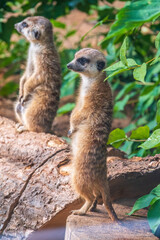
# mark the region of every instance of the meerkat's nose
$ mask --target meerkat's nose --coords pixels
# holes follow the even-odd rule
[[[72,64],[70,62],[68,65],[67,63],[67,68],[70,69],[72,68]]]

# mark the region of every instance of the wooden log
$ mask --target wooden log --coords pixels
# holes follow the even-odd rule
[[[78,200],[78,196],[72,191],[69,180],[68,171],[63,169],[69,169],[71,172],[70,161],[70,155],[69,148],[64,140],[53,135],[49,134],[29,132],[17,133],[15,129],[15,123],[7,118],[0,117],[0,228],[3,235],[2,239],[8,239],[8,234],[14,235],[18,234],[25,238],[32,231],[39,229],[46,229],[52,227],[56,227],[65,226],[65,222],[72,209],[78,208],[83,203]],[[116,152],[116,157],[109,158],[108,165],[108,173],[112,196],[113,200],[127,197],[131,198],[140,196],[148,192],[160,182],[160,155],[155,156],[142,159],[141,158],[125,159],[120,158]],[[17,239],[22,239],[22,237],[17,237]]]
[[[15,131],[15,123],[12,121],[4,118],[0,118],[0,196],[0,223],[1,233],[7,235],[16,231],[26,236],[26,232],[36,230],[48,221],[68,204],[78,198],[73,192],[69,183],[69,176],[63,176],[59,174],[58,164],[65,161],[65,162],[69,161],[69,151],[68,146],[64,140],[49,134],[29,132],[25,132],[20,134]]]

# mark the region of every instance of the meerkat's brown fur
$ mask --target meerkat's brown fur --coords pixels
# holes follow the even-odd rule
[[[15,108],[15,112],[18,120],[20,124],[17,129],[19,132],[27,130],[38,132],[50,132],[51,130],[52,123],[57,111],[59,100],[60,87],[61,73],[60,66],[59,57],[53,42],[53,34],[52,25],[49,20],[45,18],[40,16],[34,17],[29,17],[23,20],[22,22],[15,24],[15,28],[30,42],[30,47],[29,47],[27,64],[25,72],[20,80],[19,99],[16,104]]]
[[[101,195],[102,195],[103,201],[109,215],[112,220],[117,221],[117,217],[111,203],[109,185],[108,186],[106,160],[107,154],[106,145],[111,126],[112,118],[112,95],[110,86],[106,80],[105,82],[106,74],[102,70],[104,69],[106,61],[104,55],[96,49],[85,48],[76,53],[74,60],[67,65],[68,68],[72,70],[80,73],[82,79],[81,82],[79,94],[77,100],[76,106],[71,115],[70,124],[70,132],[72,139],[72,170],[72,184],[75,189],[85,201],[85,203],[81,209],[73,211],[73,214],[84,215],[92,205],[95,199]]]

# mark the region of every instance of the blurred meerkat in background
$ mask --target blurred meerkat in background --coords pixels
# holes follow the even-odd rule
[[[26,130],[38,132],[51,132],[52,123],[57,111],[58,107],[60,91],[61,73],[60,63],[58,54],[53,41],[53,32],[52,25],[49,20],[43,17],[39,16],[29,17],[25,19],[21,22],[16,24],[15,25],[16,30],[24,36],[30,43],[30,47],[29,47],[27,64],[26,69],[20,81],[19,94],[19,98],[15,106],[15,110],[16,116],[19,122],[17,126],[17,131],[21,132]]]

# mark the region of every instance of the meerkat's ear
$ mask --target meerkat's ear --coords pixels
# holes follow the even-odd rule
[[[99,71],[103,70],[103,69],[105,66],[105,62],[103,61],[97,61],[97,68]]]
[[[39,30],[33,29],[32,32],[32,36],[37,40],[41,39],[40,38],[41,33],[40,32]]]

